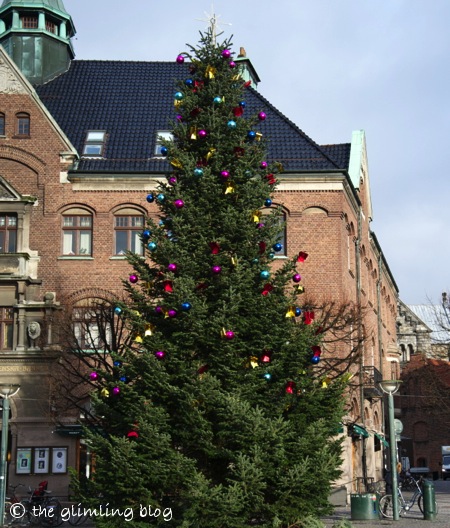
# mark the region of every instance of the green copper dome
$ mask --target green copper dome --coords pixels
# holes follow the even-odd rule
[[[9,7],[16,7],[21,8],[25,7],[36,8],[42,8],[52,10],[67,15],[67,12],[65,8],[62,0],[4,0],[0,8]]]

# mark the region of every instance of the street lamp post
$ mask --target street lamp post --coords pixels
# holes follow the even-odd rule
[[[0,384],[0,395],[3,399],[2,412],[2,428],[1,439],[0,462],[0,526],[4,526],[5,503],[6,495],[7,460],[8,432],[9,418],[10,402],[10,398],[17,394],[20,388],[20,385],[8,384]]]
[[[394,400],[393,396],[399,389],[401,381],[397,380],[386,380],[378,383],[383,392],[388,395],[388,409],[390,445],[390,458],[392,481],[392,491],[393,513],[393,520],[397,521],[399,518],[398,495],[397,490],[398,485],[397,470],[396,436],[395,429],[394,406]]]

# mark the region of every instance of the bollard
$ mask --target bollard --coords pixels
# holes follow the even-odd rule
[[[424,519],[432,521],[436,519],[437,514],[437,510],[435,496],[435,491],[434,482],[427,480],[423,480],[423,507]]]

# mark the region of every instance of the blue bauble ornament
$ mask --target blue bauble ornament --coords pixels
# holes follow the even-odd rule
[[[118,368],[122,367],[122,362],[118,360],[117,360],[115,361],[114,361],[113,365]]]
[[[160,203],[164,202],[165,200],[165,195],[163,193],[159,193],[156,198],[156,200]]]
[[[247,138],[252,141],[253,140],[256,138],[256,132],[253,131],[249,131],[247,134]]]
[[[267,207],[271,207],[272,204],[272,200],[269,198],[268,197],[265,201],[265,206]]]
[[[283,247],[281,243],[277,243],[273,245],[273,248],[275,252],[279,252],[281,251]]]
[[[147,202],[151,203],[154,202],[155,198],[154,194],[150,193],[151,194],[148,194],[146,198]]]
[[[154,242],[150,242],[147,244],[147,248],[151,251],[155,251],[157,248],[157,244]]]
[[[246,106],[246,102],[245,101],[241,101],[240,103],[239,101],[239,106],[243,108],[247,107]]]
[[[260,272],[260,277],[265,280],[269,278],[270,276],[270,272],[266,270],[264,270]]]
[[[221,104],[222,102],[222,98],[218,96],[213,99],[214,104]]]
[[[259,263],[259,259],[258,258],[254,258],[251,262],[253,263],[251,264],[255,264]]]
[[[184,94],[181,92],[177,92],[174,94],[174,98],[177,100],[182,100],[184,98]]]
[[[264,378],[268,381],[270,381],[272,377],[273,376],[269,373],[265,373],[264,376]]]
[[[166,156],[168,153],[168,148],[164,146],[163,145],[160,149],[160,152],[162,156]]]
[[[296,307],[295,310],[295,316],[297,317],[301,315],[302,311],[300,308]]]
[[[274,259],[275,258],[275,254],[274,252],[270,252],[269,255],[268,255],[270,259]]]
[[[312,355],[311,362],[313,364],[318,364],[320,361],[320,357],[315,355],[313,357]]]
[[[120,315],[122,313],[122,309],[120,307],[116,307],[115,306],[114,311],[116,315]]]
[[[186,79],[185,81],[185,85],[191,88],[192,86],[193,88],[194,83],[193,79]]]
[[[151,231],[147,229],[143,231],[142,236],[142,237],[147,239],[148,238],[151,236]]]
[[[237,125],[235,121],[233,120],[229,120],[227,124],[228,128],[233,129],[235,129]]]
[[[165,221],[161,219],[160,219],[158,223],[159,226],[163,226],[165,225]]]
[[[186,302],[182,303],[181,307],[183,311],[189,311],[192,307],[192,306],[189,302]]]
[[[126,376],[122,376],[118,379],[122,382],[126,383],[128,382],[128,378]]]
[[[199,177],[203,176],[204,172],[203,173],[203,169],[199,168],[195,168],[194,171],[194,175],[198,177]]]

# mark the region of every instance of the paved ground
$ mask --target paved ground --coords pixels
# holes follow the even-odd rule
[[[421,512],[416,504],[407,514],[402,516],[398,521],[391,520],[383,518],[374,520],[368,520],[364,521],[351,519],[351,510],[350,505],[342,508],[337,507],[333,515],[322,520],[328,528],[331,528],[336,521],[343,519],[349,520],[354,527],[366,527],[391,526],[397,528],[430,528],[434,525],[436,526],[450,528],[450,481],[434,481],[435,493],[439,511],[436,520],[432,521],[424,520]]]

